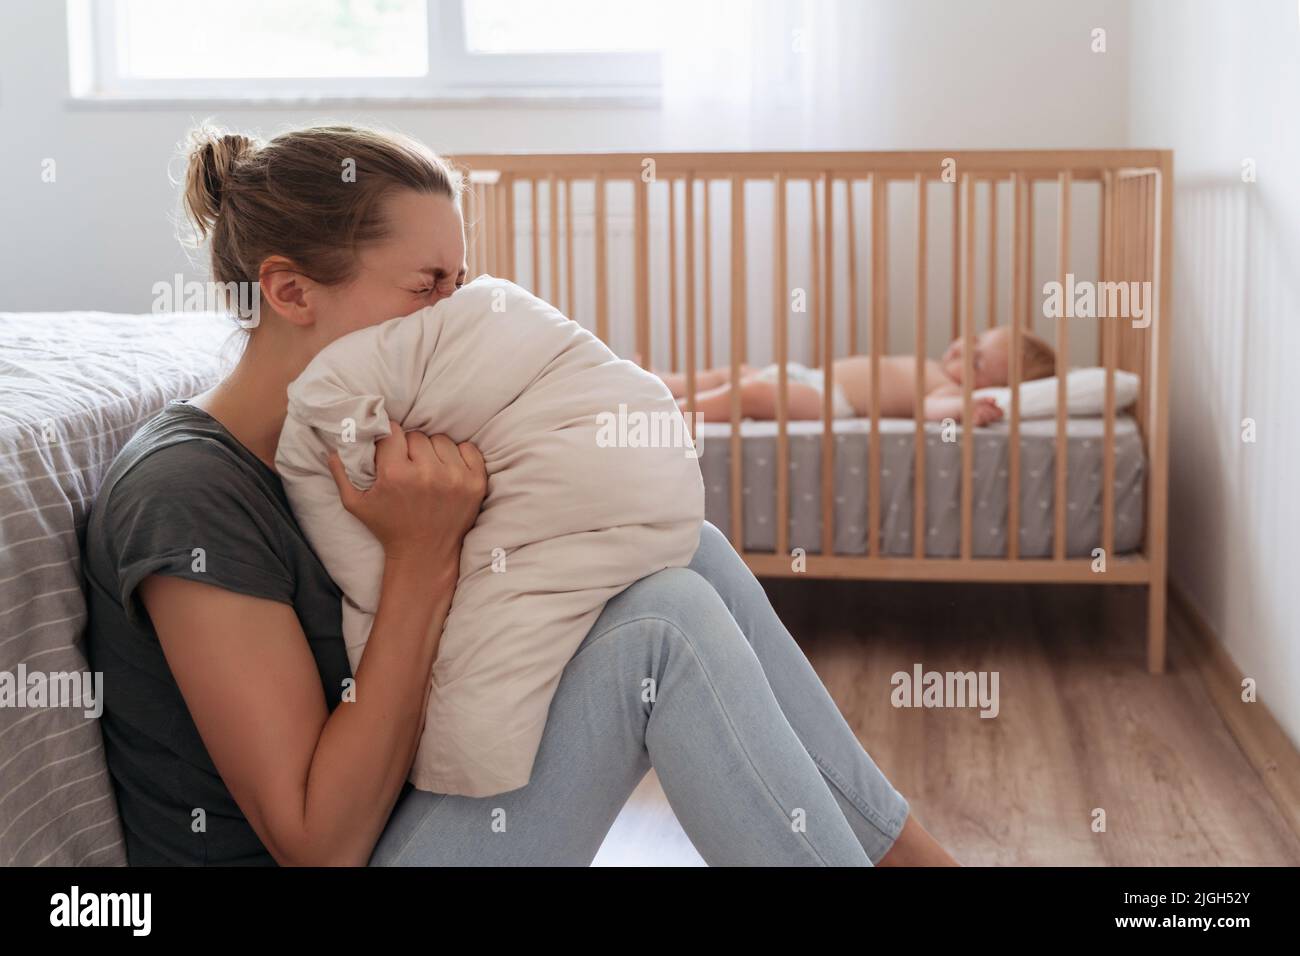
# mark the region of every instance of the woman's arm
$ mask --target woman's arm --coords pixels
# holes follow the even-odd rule
[[[350,486],[337,460],[330,462],[345,506],[378,536],[387,554],[379,607],[356,679],[356,699],[328,712],[317,669],[292,607],[180,578],[151,576],[141,585],[141,595],[177,683],[217,770],[268,851],[280,864],[365,865],[385,824],[413,760],[423,724],[430,675],[457,578],[460,543],[476,517],[487,485],[481,457],[469,444],[457,446],[444,437],[404,436],[397,432],[378,446],[375,485],[364,494]]]

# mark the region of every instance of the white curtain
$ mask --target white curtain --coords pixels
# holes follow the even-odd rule
[[[669,0],[660,7],[668,18],[663,84],[664,138],[693,148],[736,149],[831,148],[843,134],[836,124],[846,116],[852,85],[846,72],[855,44],[862,55],[866,3],[861,0]]]

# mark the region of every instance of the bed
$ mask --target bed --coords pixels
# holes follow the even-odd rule
[[[102,477],[124,442],[168,400],[201,392],[217,379],[233,326],[229,320],[215,315],[121,315],[78,311],[74,313],[0,313],[0,581],[0,672],[25,676],[84,675],[88,669],[82,639],[87,616],[81,581],[80,547],[88,513]],[[0,865],[122,865],[125,861],[124,846],[97,720],[81,706],[0,706]]]

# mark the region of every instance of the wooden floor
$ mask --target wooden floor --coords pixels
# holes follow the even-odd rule
[[[1212,705],[1176,616],[1171,623],[1169,671],[1158,678],[1144,671],[1144,590],[1120,587],[914,584],[814,581],[768,581],[773,602],[872,757],[910,802],[915,816],[966,865],[1300,865],[1300,844]],[[623,811],[597,857],[596,865],[703,865],[651,773]],[[918,664],[930,671],[998,671],[1001,713],[994,719],[980,719],[976,710],[893,708],[890,676]],[[1095,808],[1106,811],[1106,832],[1091,829]]]

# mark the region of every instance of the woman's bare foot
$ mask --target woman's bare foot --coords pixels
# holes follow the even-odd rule
[[[961,866],[916,820],[914,816],[909,814],[902,830],[891,848],[880,861],[878,865],[883,867],[894,866],[919,866],[950,867]]]

